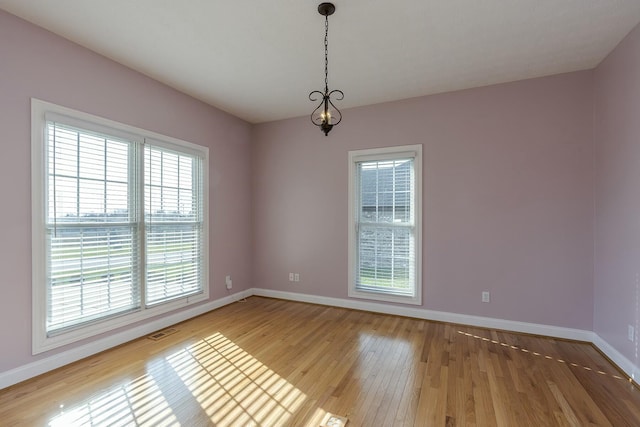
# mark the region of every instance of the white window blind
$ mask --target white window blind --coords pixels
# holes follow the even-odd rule
[[[165,148],[148,144],[145,148],[145,184],[146,280],[147,285],[146,304],[151,305],[202,291],[202,240],[203,218],[202,199],[199,195],[202,187],[201,159],[197,156],[178,153]]]
[[[420,300],[419,277],[419,205],[417,174],[418,154],[421,150],[411,151],[402,151],[408,147],[402,147],[396,151],[389,149],[366,150],[351,153],[352,182],[350,207],[353,231],[350,238],[350,256],[351,280],[350,295],[385,300],[416,303]]]
[[[368,291],[382,291],[402,295],[413,295],[413,284],[415,277],[415,267],[413,263],[415,251],[413,235],[413,219],[414,215],[412,193],[413,158],[397,160],[358,162],[359,193],[358,242],[358,266],[357,289]]]
[[[32,150],[33,350],[35,354],[205,300],[208,296],[208,148],[200,146],[38,100],[32,100]]]
[[[131,165],[134,152],[134,142],[121,139],[48,120],[47,129],[48,208],[46,217],[48,248],[47,329],[49,335],[72,326],[136,309],[140,306],[139,265],[136,248],[139,237],[139,227],[136,212],[131,202],[131,194],[137,183]]]

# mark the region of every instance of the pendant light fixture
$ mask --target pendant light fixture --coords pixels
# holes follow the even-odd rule
[[[314,102],[320,100],[320,102],[315,110],[311,113],[311,120],[314,125],[319,126],[326,137],[333,127],[340,123],[342,119],[342,115],[332,101],[332,95],[336,101],[344,99],[344,93],[340,90],[335,90],[329,91],[328,84],[328,16],[335,12],[335,6],[331,3],[324,2],[318,6],[318,12],[325,17],[325,36],[324,40],[325,54],[325,85],[324,92],[318,91],[312,91],[309,95],[309,99]]]

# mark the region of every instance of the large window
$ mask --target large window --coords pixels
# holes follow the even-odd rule
[[[208,298],[207,245],[207,193],[205,188],[209,150],[202,147],[33,99],[32,101],[33,283],[34,354],[39,352]]]
[[[354,297],[414,304],[421,304],[421,265],[420,261],[421,245],[421,145],[349,151],[350,180],[349,205],[350,224],[349,231],[349,295]]]

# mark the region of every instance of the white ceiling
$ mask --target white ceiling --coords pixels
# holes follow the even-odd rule
[[[345,98],[337,107],[345,108],[596,67],[640,20],[640,1],[636,0],[351,0],[335,0],[336,13],[329,18],[329,87],[344,90]],[[318,0],[223,1],[199,0],[0,0],[1,8],[210,104],[253,123],[306,115],[316,106],[307,98],[310,91],[324,89],[324,17],[317,13]]]

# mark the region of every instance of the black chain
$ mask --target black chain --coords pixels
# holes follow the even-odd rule
[[[328,15],[325,15],[325,37],[324,41],[325,49],[325,93],[328,93]]]

